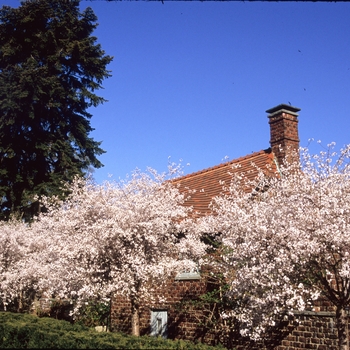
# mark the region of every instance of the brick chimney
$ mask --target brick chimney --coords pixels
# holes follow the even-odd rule
[[[266,113],[269,113],[268,117],[270,126],[270,143],[272,151],[277,159],[279,165],[283,164],[283,160],[288,158],[292,150],[299,150],[298,122],[298,113],[301,109],[285,104],[281,104],[277,106],[267,110]]]

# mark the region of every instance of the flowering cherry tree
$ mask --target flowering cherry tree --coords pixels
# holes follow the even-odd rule
[[[0,302],[5,310],[10,303],[13,307],[16,301],[19,302],[17,306],[17,310],[21,310],[22,293],[27,290],[28,291],[35,281],[34,282],[35,273],[28,274],[27,272],[31,267],[25,264],[31,251],[33,250],[33,240],[28,231],[27,230],[27,225],[15,219],[11,219],[9,222],[0,221]]]
[[[347,323],[346,310],[350,302],[350,144],[337,153],[333,151],[335,145],[331,144],[326,151],[312,156],[307,149],[300,149],[300,161],[286,163],[280,167],[278,176],[268,178],[262,168],[257,179],[253,181],[246,180],[248,174],[237,174],[232,179],[227,195],[215,198],[212,205],[214,215],[203,219],[198,229],[204,232],[220,232],[220,241],[225,248],[220,267],[225,273],[230,284],[229,297],[236,301],[236,307],[222,317],[234,317],[240,321],[242,334],[257,340],[271,326],[284,315],[292,315],[297,310],[301,311],[312,308],[316,299],[322,297],[329,301],[334,307],[336,314],[339,345],[339,349],[343,350],[347,349],[346,327]],[[246,191],[247,187],[254,190]]]
[[[188,218],[189,208],[183,205],[185,198],[170,181],[171,176],[176,176],[179,169],[170,167],[168,174],[159,174],[151,169],[144,173],[137,170],[125,181],[107,182],[102,185],[97,185],[88,180],[76,179],[69,188],[70,194],[65,202],[47,200],[44,204],[48,211],[40,215],[27,229],[35,233],[42,248],[40,252],[34,251],[26,260],[27,266],[35,267],[36,288],[56,297],[75,299],[78,306],[85,301],[99,297],[100,300],[107,300],[115,294],[120,294],[129,298],[132,306],[132,330],[134,335],[139,335],[139,309],[141,300],[152,298],[152,286],[165,282],[174,271],[193,268],[205,249],[194,232],[193,224]]]

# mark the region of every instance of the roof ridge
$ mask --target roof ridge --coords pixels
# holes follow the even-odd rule
[[[187,178],[195,176],[215,170],[226,166],[232,164],[241,162],[250,158],[253,158],[261,154],[265,154],[268,153],[272,154],[271,148],[266,149],[258,151],[248,155],[237,158],[233,160],[218,164],[218,165],[201,170],[173,179],[172,182],[177,182]]]

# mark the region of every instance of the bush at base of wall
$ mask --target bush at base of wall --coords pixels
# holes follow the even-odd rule
[[[211,347],[204,344],[195,344],[190,342],[165,340],[153,337],[137,337],[127,336],[119,333],[97,332],[94,328],[90,328],[79,325],[73,325],[66,321],[52,319],[44,317],[40,318],[34,315],[5,312],[0,312],[0,348],[31,349],[48,349],[52,348],[59,349],[178,349],[195,350],[224,349],[223,347]]]

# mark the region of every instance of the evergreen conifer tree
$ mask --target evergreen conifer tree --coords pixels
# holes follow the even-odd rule
[[[106,68],[113,58],[105,54],[92,33],[97,25],[97,18],[90,7],[80,12],[78,0],[26,0],[17,8],[5,6],[0,9],[0,219],[7,219],[14,214],[20,214],[28,221],[40,210],[37,198],[43,195],[63,195],[62,182],[71,181],[75,175],[84,175],[90,167],[98,168],[103,165],[96,157],[104,152],[100,147],[101,142],[94,141],[88,134],[93,130],[90,124],[91,114],[87,111],[89,107],[98,105],[106,100],[95,94],[95,90],[101,88],[102,81],[111,75]]]

